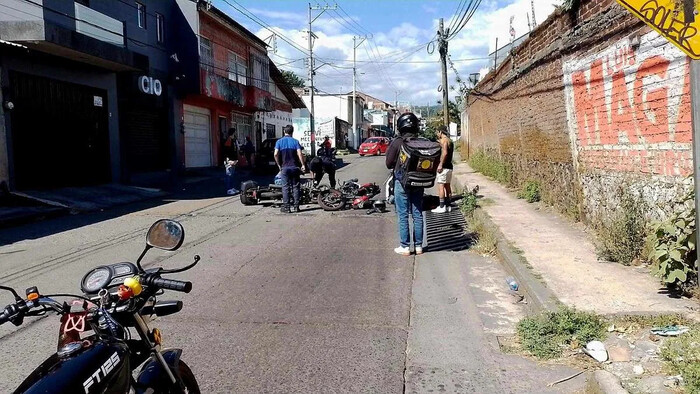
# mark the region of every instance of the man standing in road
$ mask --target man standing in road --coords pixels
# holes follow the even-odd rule
[[[253,168],[252,157],[255,150],[254,146],[250,137],[251,136],[246,136],[245,138],[245,142],[243,150],[248,168]]]
[[[236,129],[231,127],[228,131],[228,135],[223,147],[223,151],[225,159],[224,161],[226,180],[227,195],[234,195],[240,193],[234,186],[234,177],[239,154],[238,145],[235,137]]]
[[[431,211],[434,213],[443,213],[451,211],[450,200],[452,195],[451,184],[453,165],[453,157],[454,145],[449,136],[448,128],[443,125],[438,128],[439,141],[442,151],[440,161],[437,170],[437,174],[436,181],[438,185],[439,202],[439,206]]]
[[[298,140],[294,139],[292,136],[294,129],[292,125],[288,125],[283,128],[285,136],[277,141],[274,152],[275,161],[279,167],[283,185],[282,189],[283,199],[283,205],[281,209],[282,213],[298,212],[300,201],[300,177],[302,172],[305,172],[305,168],[301,145]],[[290,206],[290,189],[292,189],[293,202]]]
[[[395,253],[405,256],[410,256],[410,242],[409,213],[413,218],[415,252],[417,256],[423,253],[422,245],[423,243],[423,218],[422,211],[424,188],[404,188],[399,180],[394,179],[394,191],[395,205],[398,217],[399,236],[400,246],[394,249]],[[397,128],[399,137],[393,140],[387,150],[385,162],[388,169],[393,170],[396,168],[402,145],[405,139],[417,137],[419,121],[416,116],[412,113],[407,112],[401,115],[397,121]]]

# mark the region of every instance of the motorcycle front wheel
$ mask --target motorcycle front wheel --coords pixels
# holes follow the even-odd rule
[[[345,199],[340,191],[333,189],[331,189],[320,193],[318,197],[318,204],[326,211],[335,211],[342,210],[345,206],[346,202]]]
[[[177,373],[185,389],[184,393],[191,394],[200,394],[201,392],[193,372],[190,368],[184,361],[180,360],[178,364],[178,369]],[[157,388],[152,392],[158,394],[169,394],[182,393],[181,391],[176,388],[170,387],[168,388]]]

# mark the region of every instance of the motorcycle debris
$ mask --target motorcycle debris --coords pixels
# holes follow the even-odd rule
[[[662,327],[655,327],[651,329],[651,333],[657,335],[662,336],[673,337],[681,335],[688,332],[689,328],[687,326],[677,325],[679,326],[673,325]]]

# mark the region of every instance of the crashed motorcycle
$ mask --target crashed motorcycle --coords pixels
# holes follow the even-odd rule
[[[371,205],[371,199],[381,193],[381,188],[375,183],[371,183],[359,184],[357,178],[342,182],[338,189],[330,189],[318,195],[318,204],[326,211],[337,211],[345,208],[349,203],[351,208],[356,209],[365,208]]]
[[[15,392],[22,393],[200,393],[198,383],[191,369],[181,358],[182,349],[162,349],[162,334],[157,328],[149,329],[148,322],[152,316],[165,316],[179,312],[183,306],[182,301],[161,301],[157,298],[167,290],[189,293],[193,287],[191,282],[163,278],[164,275],[182,272],[194,267],[201,258],[194,256],[194,263],[179,269],[152,268],[144,269],[140,262],[151,248],[173,251],[180,247],[184,239],[184,229],[178,222],[164,219],[154,223],[146,235],[146,246],[135,264],[126,262],[96,267],[88,272],[81,280],[82,295],[64,294],[42,294],[37,287],[29,287],[24,298],[10,287],[0,286],[0,290],[11,292],[15,300],[0,312],[0,325],[9,322],[17,326],[23,324],[25,318],[55,313],[61,316],[57,352],[49,357],[24,380]],[[71,304],[57,301],[61,297],[75,299]]]
[[[267,204],[276,205],[281,205],[283,202],[282,190],[283,186],[278,184],[270,184],[267,186],[260,186],[254,181],[246,181],[241,184],[240,201],[245,205]],[[306,205],[316,203],[320,194],[330,190],[330,186],[326,185],[320,185],[314,186],[312,181],[307,179],[302,179],[300,183],[300,205]]]

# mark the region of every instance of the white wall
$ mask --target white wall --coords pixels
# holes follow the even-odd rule
[[[352,95],[314,95],[314,109],[315,129],[319,124],[337,117],[353,125],[352,114],[352,110],[350,104],[352,101]],[[361,97],[357,96],[355,113],[357,121],[357,125],[358,129],[362,128],[363,122],[363,101]],[[356,149],[359,145],[359,134],[351,130],[349,134],[350,146]],[[310,96],[306,95],[301,98],[309,109],[311,107],[310,100]]]
[[[176,0],[178,5],[186,19],[190,27],[195,34],[199,34],[199,14],[197,8],[197,3],[190,0]]]
[[[255,118],[256,121],[260,121],[262,123],[263,139],[264,141],[267,137],[267,125],[271,124],[275,126],[275,133],[278,138],[283,136],[282,128],[287,125],[293,125],[293,114],[290,112],[286,112],[277,110],[272,112],[257,112]]]

